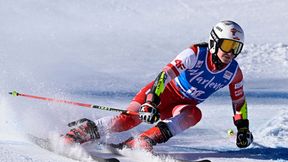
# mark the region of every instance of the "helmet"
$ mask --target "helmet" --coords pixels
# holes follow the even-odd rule
[[[244,32],[240,26],[236,23],[235,22],[226,20],[227,21],[222,21],[216,24],[211,31],[209,39],[209,48],[212,54],[216,54],[220,47],[222,51],[227,52],[231,52],[232,49],[235,56],[237,56],[241,51],[243,47],[244,41]]]

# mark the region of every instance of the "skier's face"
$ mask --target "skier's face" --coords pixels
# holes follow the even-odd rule
[[[235,57],[235,56],[232,51],[228,53],[223,51],[219,48],[217,55],[221,61],[221,62],[225,64],[229,64]]]

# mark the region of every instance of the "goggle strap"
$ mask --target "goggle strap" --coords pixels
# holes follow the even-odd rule
[[[216,41],[216,44],[219,40],[219,38],[216,34],[214,30],[215,29],[212,29],[210,34],[212,38]]]

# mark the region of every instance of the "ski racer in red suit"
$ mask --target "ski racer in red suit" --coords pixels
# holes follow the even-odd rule
[[[214,26],[210,34],[209,43],[205,43],[195,44],[178,54],[175,59],[168,63],[154,80],[141,89],[128,106],[129,111],[139,112],[140,116],[125,114],[121,114],[117,116],[101,118],[94,122],[87,119],[81,119],[75,122],[69,123],[74,127],[65,136],[67,143],[74,142],[82,143],[104,137],[109,133],[126,131],[144,122],[151,124],[158,122],[155,126],[135,137],[130,138],[122,143],[113,146],[120,148],[126,147],[131,148],[143,148],[147,150],[152,150],[152,146],[158,143],[163,143],[167,141],[172,137],[197,124],[201,119],[201,110],[196,106],[215,92],[225,86],[229,86],[230,93],[234,115],[233,117],[234,123],[237,128],[237,132],[236,145],[240,148],[246,148],[253,142],[253,138],[252,134],[249,130],[249,122],[247,112],[247,105],[243,88],[243,76],[240,68],[235,59],[240,53],[244,44],[244,33],[241,27],[236,23],[232,21],[221,21]]]

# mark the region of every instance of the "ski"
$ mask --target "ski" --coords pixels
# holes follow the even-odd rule
[[[32,135],[29,134],[28,136],[29,140],[41,148],[49,151],[60,155],[74,160],[79,160],[79,159],[63,154],[58,153],[53,150],[52,144],[50,140]],[[154,155],[160,158],[162,157],[166,158],[165,157],[173,158],[176,162],[211,162],[211,161],[207,159],[201,160],[184,160],[176,158],[168,154],[155,153]],[[107,158],[95,155],[96,154],[89,154],[90,157],[94,160],[100,162],[121,162],[116,158]],[[123,157],[124,155],[121,154],[118,148],[113,147],[113,145],[105,144],[101,143],[100,145],[101,145],[105,146],[108,151],[114,155]],[[101,153],[97,154],[100,155]]]
[[[54,151],[52,147],[51,142],[49,139],[42,138],[29,134],[28,136],[29,140],[41,148],[47,150],[51,152],[56,153],[55,151]],[[91,158],[96,161],[101,162],[121,162],[116,158],[105,158],[94,155],[90,155]],[[74,160],[80,160],[78,159],[73,157],[67,156],[69,155],[61,154],[57,153],[58,154]]]
[[[171,158],[177,162],[211,162],[211,161],[207,159],[199,160],[190,160],[186,159],[188,160],[180,159],[176,158],[168,154],[167,156],[167,154],[163,156],[165,157],[169,156],[167,157]],[[164,155],[159,154],[158,156],[160,156],[160,157]]]
[[[176,158],[168,154],[154,153],[153,154],[153,155],[159,157],[161,160],[161,157],[166,157],[167,159],[167,157],[171,158],[177,162],[211,162],[211,161],[207,159],[199,160],[185,160]],[[118,156],[125,156],[123,155],[119,152],[119,149],[112,144],[113,145],[105,143],[100,143],[103,145],[107,148],[107,150],[113,154],[114,154]]]

